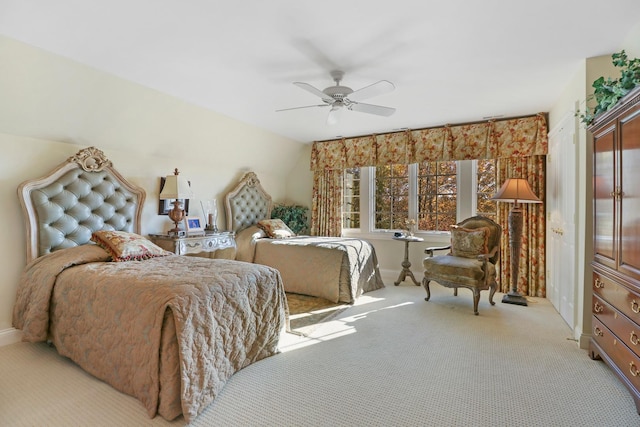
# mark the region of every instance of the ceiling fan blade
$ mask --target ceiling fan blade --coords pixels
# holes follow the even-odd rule
[[[349,100],[357,101],[376,96],[393,91],[396,87],[392,83],[386,80],[382,80],[360,89],[348,95]]]
[[[383,116],[390,116],[397,110],[394,108],[388,107],[370,104],[360,103],[356,103],[354,102],[349,105],[348,109],[355,111]]]
[[[300,82],[294,82],[293,84],[319,97],[324,101],[330,104],[331,104],[336,100],[313,86],[306,83]]]
[[[320,107],[326,107],[330,105],[326,104],[320,104],[318,105],[313,105],[296,107],[281,109],[275,110],[276,112],[287,111],[292,110],[309,108]]]

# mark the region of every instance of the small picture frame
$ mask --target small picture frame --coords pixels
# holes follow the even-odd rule
[[[204,227],[204,221],[202,217],[198,216],[185,216],[184,221],[184,225],[187,235],[201,235],[205,234]]]

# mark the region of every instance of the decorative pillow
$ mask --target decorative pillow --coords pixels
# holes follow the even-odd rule
[[[488,253],[488,240],[490,233],[490,229],[487,227],[482,227],[470,229],[454,225],[451,228],[451,245],[452,243],[451,255],[456,256],[470,258],[474,258],[478,255]]]
[[[91,240],[104,249],[110,254],[113,260],[118,262],[125,261],[150,259],[149,258],[171,255],[172,253],[164,250],[147,239],[137,234],[121,231],[111,231],[103,230],[92,233]]]
[[[280,219],[266,219],[258,222],[258,227],[264,231],[268,237],[278,239],[290,238],[295,236],[295,233]]]

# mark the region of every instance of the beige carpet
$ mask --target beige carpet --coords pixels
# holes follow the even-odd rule
[[[333,318],[349,306],[348,304],[340,303],[336,303],[320,298],[292,293],[287,293],[287,300],[289,309],[290,327],[292,332],[300,335],[307,336],[323,323]]]
[[[602,361],[594,361],[570,339],[571,331],[545,299],[532,299],[529,307],[501,304],[501,294],[496,295],[497,305],[491,308],[483,291],[478,317],[473,315],[471,294],[462,290],[457,298],[447,289],[433,285],[431,302],[424,302],[424,291],[420,286],[391,286],[362,296],[356,303],[321,325],[308,337],[286,334],[282,338],[282,353],[249,366],[232,377],[215,401],[193,422],[192,426],[527,426],[639,426],[640,419],[629,393]],[[140,404],[88,375],[45,345],[20,343],[0,348],[0,426],[141,426],[184,425],[182,418],[170,423],[158,418],[149,420]]]

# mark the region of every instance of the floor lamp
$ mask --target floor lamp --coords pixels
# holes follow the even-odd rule
[[[496,201],[513,203],[514,205],[510,211],[508,219],[511,272],[511,287],[509,292],[503,296],[502,302],[505,303],[527,306],[527,299],[519,293],[517,288],[519,272],[519,265],[521,249],[523,222],[523,212],[520,207],[520,203],[543,203],[536,196],[531,189],[526,179],[522,179],[508,178],[492,199]]]

